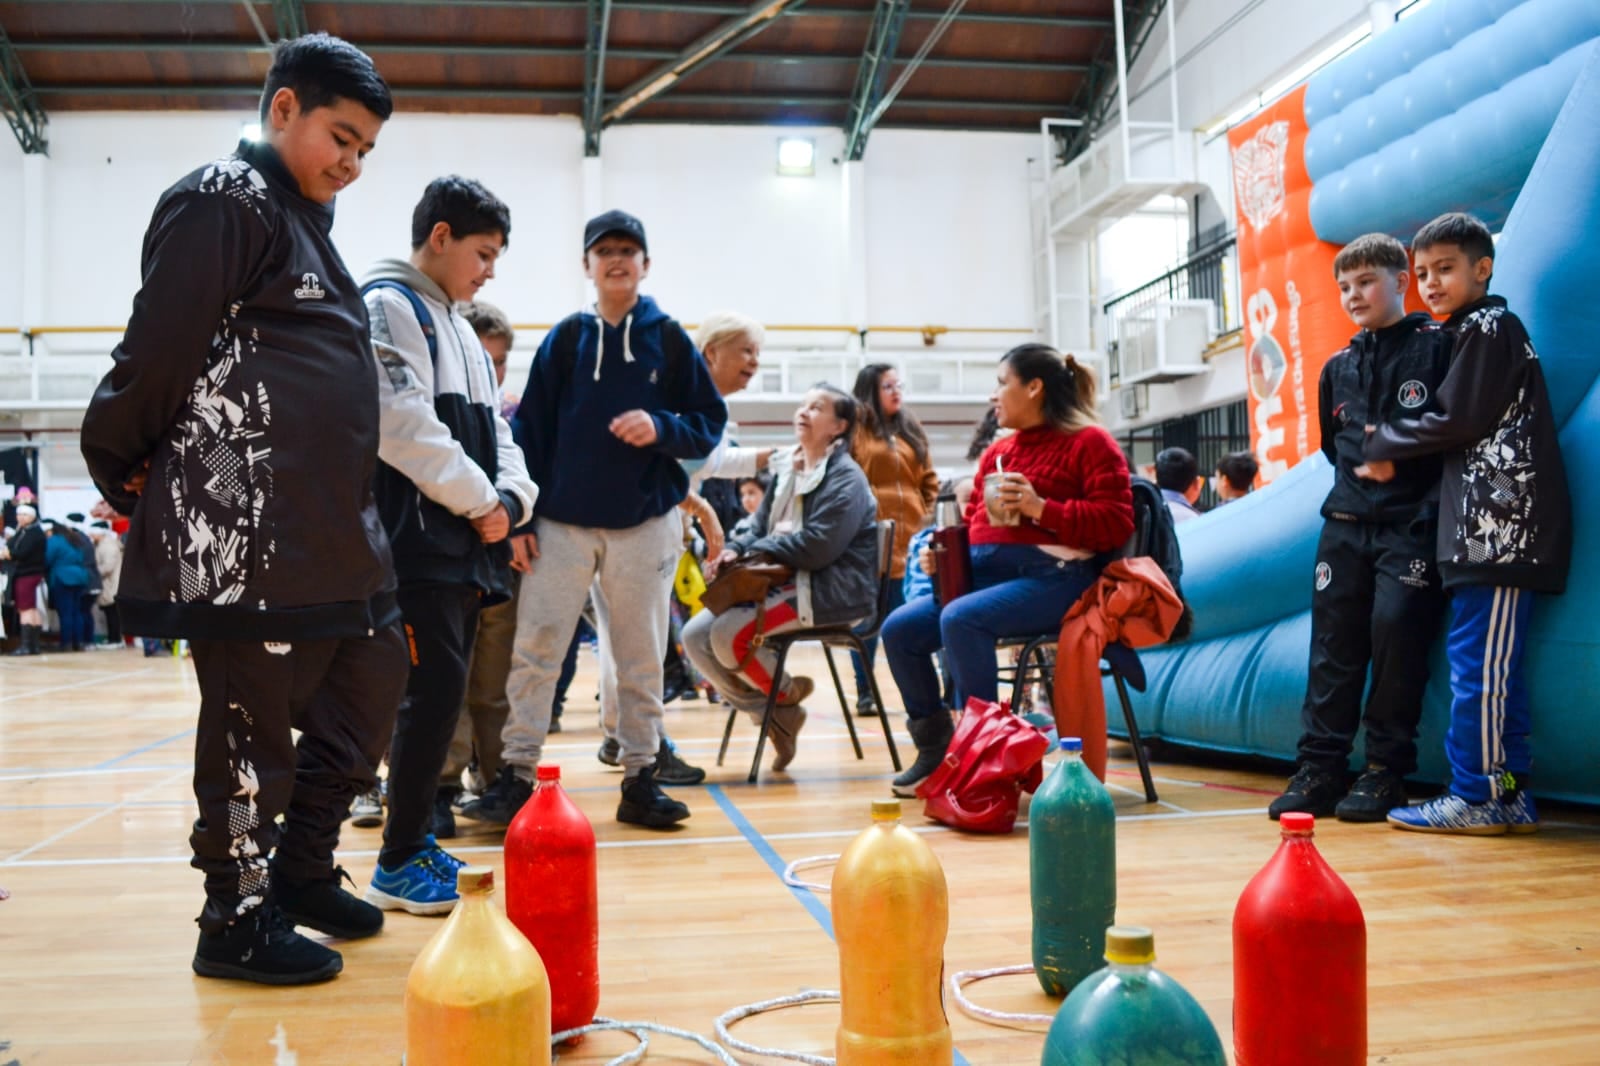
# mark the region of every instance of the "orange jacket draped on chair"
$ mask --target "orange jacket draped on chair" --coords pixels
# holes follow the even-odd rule
[[[1064,617],[1059,636],[1053,691],[1054,714],[1059,736],[1082,738],[1084,762],[1103,783],[1106,771],[1106,711],[1099,666],[1104,647],[1117,641],[1135,648],[1164,643],[1182,614],[1183,605],[1156,561],[1146,556],[1113,561]]]

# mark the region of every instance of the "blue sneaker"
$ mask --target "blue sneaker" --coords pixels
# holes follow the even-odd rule
[[[1502,807],[1508,823],[1508,831],[1513,834],[1529,834],[1537,832],[1539,828],[1539,819],[1536,806],[1532,796],[1526,789],[1519,789],[1511,801],[1502,801]]]
[[[1447,793],[1419,805],[1396,808],[1388,813],[1387,821],[1396,828],[1420,832],[1486,836],[1503,835],[1510,831],[1506,807],[1494,800],[1479,804],[1473,804],[1452,793]]]
[[[443,850],[437,843],[436,837],[432,834],[428,834],[425,838],[428,851],[432,853],[436,860],[448,865],[452,871],[452,875],[469,864],[469,863]]]
[[[365,896],[366,901],[384,910],[403,910],[414,915],[428,916],[445,914],[452,910],[459,898],[456,887],[456,867],[439,857],[445,854],[435,846],[419,853],[398,867],[377,866]]]

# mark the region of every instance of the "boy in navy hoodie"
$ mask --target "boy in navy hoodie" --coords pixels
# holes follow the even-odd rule
[[[551,329],[535,357],[514,423],[530,476],[540,485],[534,532],[519,538],[519,553],[533,556],[520,596],[516,640],[507,691],[512,710],[504,731],[503,765],[495,782],[468,814],[489,821],[508,822],[529,796],[549,726],[561,664],[592,584],[598,620],[609,636],[617,676],[619,737],[624,774],[618,821],[660,828],[688,818],[688,807],[664,794],[653,778],[661,738],[663,658],[670,584],[682,546],[682,525],[676,510],[688,492],[688,476],[679,460],[705,459],[716,447],[726,424],[727,411],[705,364],[683,328],[637,291],[650,266],[643,223],[622,211],[610,211],[587,222],[584,235],[584,270],[595,286],[597,302]]]

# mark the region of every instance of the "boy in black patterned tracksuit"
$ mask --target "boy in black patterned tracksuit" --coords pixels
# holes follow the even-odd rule
[[[342,969],[341,954],[294,932],[295,923],[346,939],[379,933],[383,912],[343,891],[333,857],[341,820],[358,788],[372,786],[407,676],[392,562],[373,496],[379,434],[378,382],[361,295],[330,239],[335,194],[355,179],[392,107],[389,90],[365,54],[337,38],[318,33],[278,45],[261,100],[264,143],[241,142],[234,154],[194,171],[161,196],[145,237],[140,290],[112,368],[92,397],[82,427],[82,452],[98,488],[121,513],[132,515],[117,606],[128,629],[147,636],[190,639],[201,695],[193,782],[199,811],[190,842],[207,891],[192,969],[202,975],[284,985],[325,980]]]
[[[1364,448],[1369,463],[1357,473],[1376,480],[1392,478],[1397,463],[1431,455],[1444,459],[1437,555],[1442,578],[1453,599],[1448,641],[1453,706],[1446,742],[1452,778],[1447,793],[1416,807],[1399,806],[1388,814],[1390,824],[1413,831],[1481,835],[1534,832],[1539,820],[1528,786],[1533,754],[1528,739],[1531,715],[1521,664],[1534,595],[1564,592],[1572,545],[1570,500],[1552,410],[1540,362],[1524,327],[1501,298],[1486,295],[1493,268],[1494,245],[1487,227],[1471,216],[1448,213],[1425,226],[1412,242],[1419,288],[1433,313],[1444,315],[1455,345],[1451,370],[1440,387],[1438,409],[1423,416],[1375,426]]]
[[[1272,819],[1293,810],[1358,822],[1379,822],[1406,799],[1402,781],[1416,766],[1415,737],[1428,676],[1427,657],[1442,615],[1443,600],[1436,568],[1430,562],[1437,523],[1439,460],[1430,456],[1402,463],[1393,480],[1382,484],[1357,476],[1368,426],[1435,410],[1449,360],[1449,340],[1424,313],[1405,314],[1409,262],[1401,242],[1383,233],[1360,237],[1341,250],[1333,265],[1344,309],[1362,331],[1324,366],[1319,385],[1321,448],[1335,468],[1334,484],[1321,509],[1325,520],[1315,563],[1309,672],[1296,774],[1268,809]],[[1346,793],[1346,768],[1359,726],[1365,725],[1365,770]]]

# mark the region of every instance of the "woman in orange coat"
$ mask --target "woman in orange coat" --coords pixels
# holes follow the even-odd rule
[[[891,577],[889,612],[904,603],[902,589],[908,546],[913,535],[927,522],[937,497],[939,481],[930,458],[927,436],[917,419],[903,404],[903,387],[898,371],[886,363],[869,364],[859,372],[852,391],[863,414],[854,439],[852,455],[867,476],[878,505],[877,520],[894,520],[896,527],[890,570]],[[867,661],[852,652],[858,696],[857,714],[875,714],[866,673],[874,667],[878,641],[866,641]]]

